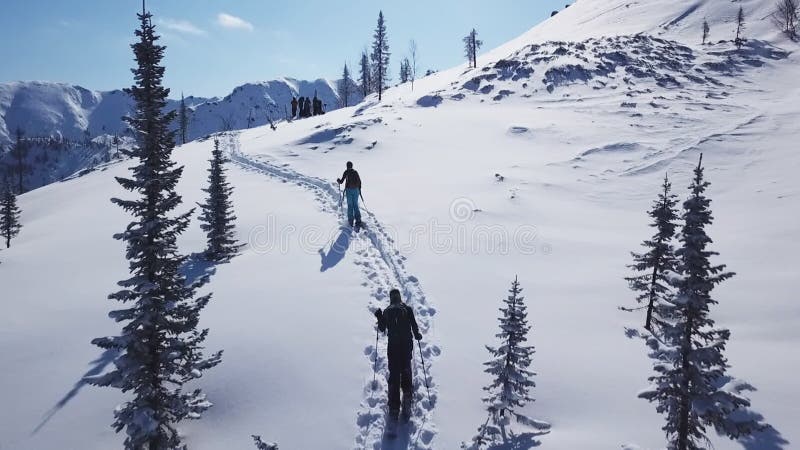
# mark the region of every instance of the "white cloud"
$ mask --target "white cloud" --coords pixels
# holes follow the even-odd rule
[[[165,18],[159,20],[159,24],[167,29],[178,33],[196,35],[205,35],[206,31],[196,26],[190,22],[185,20],[178,20]]]
[[[250,23],[243,19],[226,13],[219,13],[217,17],[217,23],[221,26],[225,28],[245,30],[250,31],[254,31],[254,26]]]

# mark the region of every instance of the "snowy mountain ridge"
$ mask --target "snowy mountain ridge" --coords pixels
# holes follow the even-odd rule
[[[28,137],[60,137],[76,140],[105,135],[125,134],[128,126],[120,119],[130,113],[132,107],[131,98],[121,90],[95,91],[79,86],[61,83],[38,81],[0,83],[0,145],[11,143],[17,128],[23,129]],[[191,110],[188,138],[192,139],[225,129],[239,129],[268,124],[268,115],[274,122],[284,118],[284,107],[289,107],[292,96],[312,96],[316,93],[329,110],[338,109],[340,100],[336,91],[336,81],[322,79],[307,81],[290,78],[282,78],[275,80],[246,84],[236,88],[224,98],[185,97],[186,104]],[[166,108],[173,111],[179,107],[179,100],[170,100]],[[356,102],[361,98],[354,94],[350,101]]]
[[[213,406],[202,419],[180,425],[190,449],[251,448],[253,432],[290,449],[453,449],[472,436],[487,417],[484,402],[486,345],[495,345],[499,302],[517,275],[525,291],[536,384],[524,414],[553,424],[547,435],[524,425],[506,448],[584,450],[664,448],[664,417],[637,395],[654,371],[642,343],[625,338],[625,328],[641,327],[642,315],[619,310],[636,302],[626,282],[631,255],[651,233],[646,214],[667,173],[680,200],[685,200],[692,171],[702,153],[714,222],[709,228],[713,264],[726,264],[738,274],[715,289],[711,317],[733,334],[725,350],[730,375],[754,384],[749,413],[775,427],[734,441],[708,430],[709,445],[720,450],[788,450],[800,443],[796,373],[800,372],[800,312],[796,292],[800,192],[797,138],[800,134],[800,53],[768,22],[772,1],[580,0],[518,38],[479,57],[477,68],[456,67],[386,91],[381,102],[373,95],[357,106],[278,126],[244,129],[226,136],[238,238],[247,246],[228,264],[215,267],[206,288],[215,295],[200,319],[210,330],[207,347],[225,350],[222,364],[199,381]],[[128,273],[123,247],[110,237],[124,229],[131,217],[109,203],[109,197],[129,197],[113,178],[129,174],[125,162],[19,196],[24,228],[10,249],[1,252],[0,279],[14,314],[0,315],[0,354],[9,355],[0,394],[17,407],[0,409],[0,447],[29,450],[55,447],[86,450],[118,449],[123,438],[108,427],[120,393],[84,386],[83,377],[108,371],[109,357],[88,344],[92,338],[116,331],[107,296]],[[382,439],[386,413],[386,338],[375,333],[373,309],[386,306],[393,287],[417,313],[424,337],[414,354],[415,402],[408,430],[394,444]],[[212,141],[200,139],[176,149],[172,156],[185,169],[178,188],[186,209],[203,200]],[[353,161],[364,183],[366,232],[353,235],[345,225],[336,182],[347,161]],[[248,111],[239,105],[266,88],[255,84],[218,103],[223,119],[246,124]],[[735,49],[731,19],[741,5],[749,16],[748,44]],[[202,250],[206,237],[194,221],[178,242],[184,255]],[[711,45],[699,44],[703,18],[711,24]],[[222,120],[200,108],[204,124]],[[81,271],[64,271],[73,264],[80,254]]]

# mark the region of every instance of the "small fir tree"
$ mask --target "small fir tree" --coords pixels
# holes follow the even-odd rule
[[[351,77],[349,68],[346,62],[343,67],[342,78],[338,83],[337,87],[338,93],[340,100],[341,106],[345,107],[349,107],[349,99],[352,92],[353,81]]]
[[[386,89],[389,79],[388,73],[390,57],[386,25],[382,11],[379,14],[376,28],[373,37],[372,51],[371,55],[372,71],[373,75],[372,80],[374,91],[378,93],[378,101],[382,100],[382,92]]]
[[[0,233],[5,240],[6,247],[9,248],[12,238],[16,237],[21,229],[20,216],[20,210],[17,205],[16,196],[13,189],[9,183],[3,183],[2,195],[0,198]]]
[[[204,256],[209,260],[219,262],[226,261],[235,256],[240,247],[237,243],[234,234],[235,223],[236,218],[233,214],[233,207],[230,199],[233,189],[227,181],[224,165],[227,161],[220,146],[219,140],[215,138],[209,170],[209,187],[203,190],[209,195],[206,203],[199,205],[202,211],[199,218],[201,222],[201,229],[207,233],[207,248]]]
[[[646,316],[644,328],[651,333],[655,331],[653,325],[661,326],[667,318],[669,309],[664,307],[664,303],[668,301],[672,293],[670,279],[676,268],[677,261],[672,242],[675,237],[678,215],[676,207],[678,201],[676,195],[670,193],[671,185],[666,174],[662,186],[663,190],[659,195],[648,214],[653,220],[650,226],[656,230],[652,237],[641,244],[648,250],[644,253],[632,253],[634,263],[628,267],[635,271],[635,276],[626,278],[632,290],[638,293],[636,300],[646,308]],[[623,308],[631,312],[633,309]]]
[[[361,55],[359,67],[360,71],[360,85],[363,98],[373,92],[373,87],[370,63],[369,62],[369,57],[366,50],[364,50]]]
[[[499,347],[486,346],[493,359],[485,363],[485,372],[493,376],[493,381],[484,389],[489,395],[483,399],[487,406],[488,417],[470,444],[462,447],[477,449],[484,445],[506,441],[515,434],[509,428],[512,417],[519,423],[541,430],[549,429],[549,424],[527,417],[517,410],[533,400],[529,392],[535,385],[533,378],[536,374],[529,370],[535,347],[525,345],[530,328],[527,318],[527,310],[519,281],[515,277],[507,298],[503,300],[505,306],[500,308],[499,326],[500,331],[496,336],[502,342]]]

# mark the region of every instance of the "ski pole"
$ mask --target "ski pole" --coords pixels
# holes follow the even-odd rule
[[[373,367],[373,381],[372,386],[373,390],[377,389],[376,375],[377,369],[378,351],[378,347],[379,329],[376,325],[376,332],[375,351],[375,355]]]
[[[424,358],[419,341],[418,342],[417,348],[418,348],[422,364],[423,371],[424,375],[424,380],[426,389],[428,396],[429,402],[433,401],[430,394],[427,377],[428,379],[427,371],[425,366],[425,362]]]

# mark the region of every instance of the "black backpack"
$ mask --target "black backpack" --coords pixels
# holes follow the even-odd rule
[[[345,173],[346,183],[346,187],[354,187],[361,188],[361,181],[360,177],[358,173],[355,169],[348,169]]]
[[[407,306],[403,303],[395,305],[390,305],[384,312],[384,318],[387,329],[387,334],[390,339],[410,339],[411,333]]]

